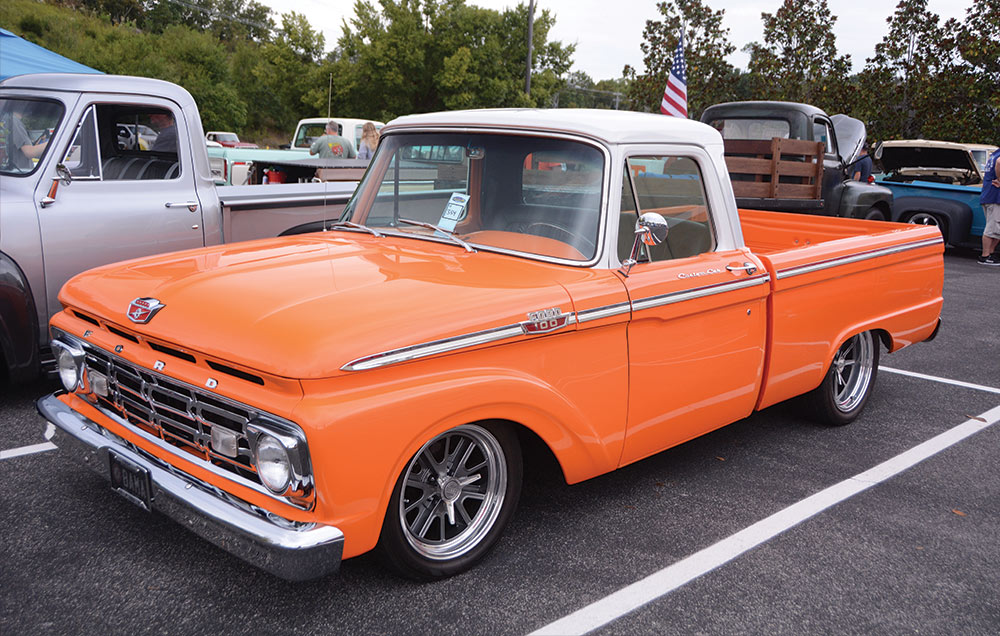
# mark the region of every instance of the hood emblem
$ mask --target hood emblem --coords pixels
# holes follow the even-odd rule
[[[529,320],[520,323],[523,333],[527,335],[537,335],[551,332],[566,326],[568,322],[569,316],[562,313],[560,308],[553,308],[544,310],[528,313]]]
[[[137,298],[130,303],[127,314],[129,319],[134,323],[145,324],[161,309],[166,305],[154,298]]]

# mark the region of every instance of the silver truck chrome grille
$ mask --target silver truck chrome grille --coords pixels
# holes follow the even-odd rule
[[[250,421],[263,413],[256,410],[158,374],[96,349],[86,347],[86,367],[108,377],[108,396],[98,397],[98,408],[111,412],[136,427],[190,453],[197,457],[260,485],[261,482],[251,461],[251,452],[247,428]],[[212,429],[217,426],[223,427],[236,434],[237,448],[236,457],[227,457],[212,449]]]

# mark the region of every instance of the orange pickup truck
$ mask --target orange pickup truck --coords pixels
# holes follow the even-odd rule
[[[388,124],[369,169],[339,222],[299,228],[299,234],[138,259],[90,270],[67,282],[59,297],[65,308],[50,321],[52,342],[65,391],[38,400],[39,411],[55,426],[55,444],[108,478],[114,490],[141,507],[159,511],[242,559],[286,579],[309,579],[335,572],[343,560],[379,547],[389,564],[408,576],[432,580],[466,570],[489,551],[514,513],[522,480],[522,443],[541,442],[551,450],[569,484],[600,475],[750,415],[753,411],[805,393],[816,418],[845,425],[861,413],[875,383],[880,353],[933,338],[939,326],[943,282],[942,237],[934,227],[736,209],[719,132],[701,123],[656,115],[603,111],[488,110],[407,116]]]

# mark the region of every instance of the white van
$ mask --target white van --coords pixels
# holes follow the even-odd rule
[[[325,128],[328,121],[336,121],[340,128],[339,134],[353,142],[356,151],[360,144],[363,125],[370,120],[375,126],[378,131],[384,126],[383,122],[371,120],[333,117],[329,118],[317,117],[301,119],[298,123],[290,145],[291,148],[303,148],[308,149],[315,140],[325,134]]]

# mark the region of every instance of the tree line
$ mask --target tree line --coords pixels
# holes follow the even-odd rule
[[[650,20],[636,42],[643,52],[644,70],[625,66],[621,77],[595,81],[583,72],[570,72],[575,46],[548,39],[557,17],[545,8],[535,11],[532,33],[532,75],[530,95],[524,92],[525,63],[528,51],[528,8],[526,2],[502,11],[481,8],[462,0],[355,0],[353,18],[341,24],[341,35],[329,52],[323,34],[303,15],[290,11],[275,17],[268,7],[254,0],[6,0],[0,7],[0,25],[42,46],[104,72],[161,78],[183,85],[197,99],[205,128],[240,131],[252,139],[284,139],[299,118],[326,113],[386,121],[401,114],[478,107],[591,107],[657,111],[677,40],[684,28],[690,113],[695,117],[712,103],[749,99],[802,101],[864,120],[873,139],[921,137],[996,144],[1000,136],[1000,12],[969,9],[964,20],[943,21],[927,9],[927,0],[900,0],[873,55],[856,74],[849,55],[839,55],[832,29],[836,21],[826,0],[787,0],[773,13],[762,13],[763,39],[743,47],[751,60],[744,71],[725,61],[736,49],[722,25],[723,10],[712,10],[707,0],[668,0],[656,3],[660,19]]]
[[[746,72],[735,68],[724,59],[735,51],[722,24],[723,11],[714,11],[703,0],[669,0],[656,3],[661,19],[647,21],[643,34],[644,73],[627,66],[624,71],[630,107],[640,111],[657,109],[669,73],[673,50],[684,28],[688,80],[689,112],[699,114],[710,104],[738,100],[780,100],[810,103],[832,113],[845,113],[866,122],[870,139],[926,138],[973,143],[1000,143],[1000,12],[970,6],[963,20],[949,19],[944,22],[928,8],[928,0],[900,0],[887,22],[886,33],[860,71],[852,74],[850,55],[838,55],[833,29],[836,19],[825,0],[785,0],[774,13],[762,12],[763,41],[750,43],[743,48],[750,58]]]

